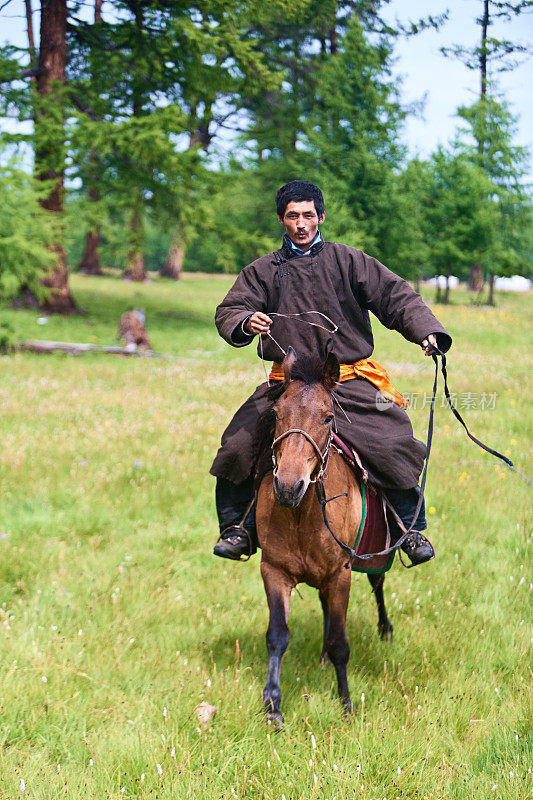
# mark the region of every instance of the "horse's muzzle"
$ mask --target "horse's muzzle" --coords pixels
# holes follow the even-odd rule
[[[275,493],[278,501],[282,506],[293,508],[297,507],[301,502],[308,487],[308,481],[301,479],[294,484],[287,485],[276,476],[274,476],[273,484]]]

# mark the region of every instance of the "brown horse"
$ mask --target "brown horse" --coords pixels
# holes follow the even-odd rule
[[[275,405],[275,432],[272,446],[274,469],[263,478],[258,491],[256,512],[257,528],[262,551],[261,570],[268,601],[270,617],[266,640],[269,654],[268,678],[262,695],[268,718],[281,728],[283,719],[279,709],[281,696],[279,685],[281,661],[289,640],[288,620],[291,592],[296,585],[303,582],[318,589],[324,615],[324,639],[322,657],[328,656],[336,670],[339,694],[346,711],[352,710],[347,678],[349,647],[345,626],[351,581],[351,570],[345,568],[347,557],[325,526],[321,507],[316,496],[314,482],[322,476],[327,497],[339,496],[327,505],[328,523],[337,536],[353,547],[362,514],[362,499],[357,479],[352,470],[336,450],[330,447],[334,415],[332,391],[339,377],[339,361],[331,353],[324,363],[298,358],[290,348],[283,364],[285,379],[282,393]],[[368,575],[378,604],[380,635],[385,639],[392,640],[392,626],[387,616],[383,598],[384,575]]]

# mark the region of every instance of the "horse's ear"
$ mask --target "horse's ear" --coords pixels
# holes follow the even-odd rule
[[[322,381],[325,387],[328,391],[332,390],[338,381],[340,376],[340,366],[339,361],[336,355],[330,352],[327,357],[324,363]]]
[[[284,373],[285,383],[288,384],[291,379],[291,373],[297,358],[296,352],[294,350],[290,345],[282,363]]]

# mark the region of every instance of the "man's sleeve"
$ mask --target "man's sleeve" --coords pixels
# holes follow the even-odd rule
[[[452,338],[443,326],[436,318],[417,292],[412,289],[408,282],[401,278],[375,259],[363,253],[358,253],[354,260],[354,271],[353,284],[362,304],[368,309],[388,328],[398,331],[409,341],[419,344],[430,334],[435,333],[439,349],[445,352],[451,347]]]
[[[236,347],[242,347],[253,341],[254,335],[246,333],[243,328],[244,321],[256,311],[266,311],[267,303],[267,295],[265,286],[260,280],[253,265],[249,265],[242,270],[231,289],[215,311],[215,323],[220,335],[230,344]]]

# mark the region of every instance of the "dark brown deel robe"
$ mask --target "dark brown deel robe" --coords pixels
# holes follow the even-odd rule
[[[242,323],[255,311],[289,314],[320,310],[340,328],[335,335],[298,321],[274,316],[270,332],[285,351],[291,345],[297,354],[312,353],[325,358],[329,351],[336,354],[340,362],[349,364],[371,356],[374,349],[369,310],[387,327],[398,331],[409,341],[419,345],[431,332],[436,334],[439,348],[446,352],[451,345],[451,337],[411,286],[375,259],[356,249],[342,244],[319,242],[303,255],[295,254],[286,239],[282,248],[255,261],[243,269],[225,298],[216,310],[215,321],[220,335],[234,347],[246,346],[255,338],[243,332]],[[425,456],[425,445],[414,438],[411,424],[407,413],[394,403],[386,403],[376,388],[363,378],[339,383],[335,393],[350,420],[335,406],[336,425],[340,436],[358,451],[372,481],[384,487],[407,489],[417,485]],[[253,436],[258,417],[268,405],[264,395],[267,384],[262,384],[236,413],[222,437],[221,444],[210,473],[240,484],[253,470]],[[281,361],[284,355],[270,337],[262,336],[264,359]],[[324,323],[320,317],[306,315],[300,319]]]

